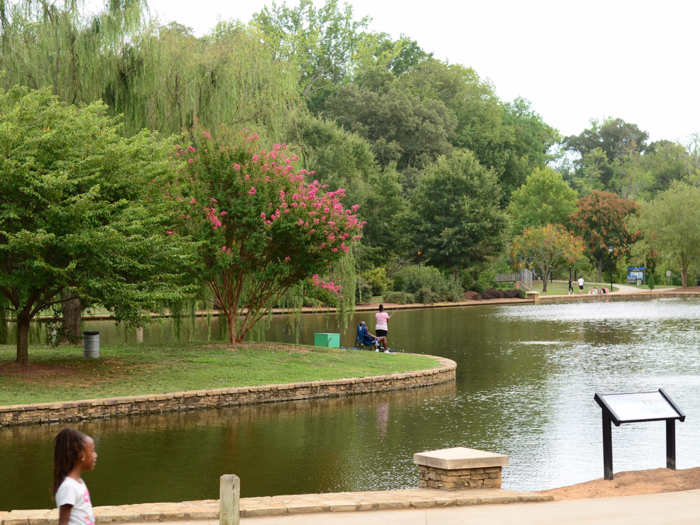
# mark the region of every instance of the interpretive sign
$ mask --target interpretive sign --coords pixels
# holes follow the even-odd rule
[[[618,426],[624,423],[629,423],[666,420],[667,456],[667,468],[676,470],[675,447],[675,420],[685,421],[685,415],[662,388],[655,392],[616,394],[595,394],[594,399],[602,409],[603,429],[604,479],[613,480],[612,441],[611,422]]]
[[[636,284],[639,279],[645,284],[646,267],[627,267],[627,284]]]

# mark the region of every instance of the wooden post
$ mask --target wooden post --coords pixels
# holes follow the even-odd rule
[[[220,525],[239,525],[240,521],[240,480],[238,476],[234,475],[223,475],[220,479],[220,516],[219,521]]]
[[[138,327],[136,330],[136,342],[139,343],[143,343],[144,329],[143,327]]]

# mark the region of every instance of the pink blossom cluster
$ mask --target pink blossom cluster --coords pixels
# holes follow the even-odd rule
[[[247,192],[250,196],[256,196],[267,184],[279,182],[280,177],[286,177],[290,186],[287,191],[280,190],[275,202],[268,202],[267,206],[275,209],[271,214],[261,213],[260,217],[266,226],[270,227],[284,215],[292,214],[298,227],[307,235],[318,233],[324,236],[316,247],[316,251],[349,252],[349,239],[358,240],[360,235],[351,235],[348,231],[359,231],[365,224],[359,222],[355,214],[359,208],[358,204],[346,210],[340,201],[345,195],[345,190],[341,189],[329,192],[323,191],[327,188],[316,180],[308,184],[304,182],[304,177],[315,173],[302,170],[295,172],[292,162],[299,159],[295,156],[288,158],[285,152],[288,147],[284,144],[275,144],[271,151],[261,150],[259,154],[252,155],[252,163],[257,166],[250,170],[235,163],[234,169],[256,173],[258,177],[249,173],[244,174],[245,180],[252,183]]]
[[[327,290],[337,295],[342,291],[342,285],[337,285],[332,281],[325,281],[320,278],[318,274],[314,274],[312,277],[312,281],[314,285],[322,289]]]
[[[223,225],[217,214],[216,208],[204,208],[207,218],[212,225],[213,230],[216,230]],[[224,213],[226,212],[221,212]]]

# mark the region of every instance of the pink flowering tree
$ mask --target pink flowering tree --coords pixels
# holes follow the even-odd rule
[[[215,137],[196,126],[191,129],[191,145],[177,148],[176,156],[184,161],[176,183],[166,197],[174,204],[177,222],[170,234],[188,236],[201,243],[199,264],[191,270],[193,278],[204,283],[211,293],[210,299],[226,317],[230,343],[239,343],[253,326],[297,284],[306,283],[328,297],[341,298],[344,292],[334,279],[332,269],[349,251],[351,245],[359,239],[362,226],[355,214],[357,206],[347,209],[342,205],[344,190],[328,191],[316,181],[305,181],[314,174],[295,170],[296,157],[288,153],[285,145],[276,144],[268,150],[260,147],[255,134],[235,133],[221,127]]]

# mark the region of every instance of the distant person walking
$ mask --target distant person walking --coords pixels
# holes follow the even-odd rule
[[[571,277],[570,278],[568,282],[568,295],[573,295],[574,293],[573,285],[573,281]]]
[[[582,294],[583,292],[585,282],[583,277],[580,277],[578,280],[579,290],[579,294]]]
[[[375,332],[377,337],[381,340],[383,337],[384,351],[388,351],[388,321],[390,316],[385,312],[382,303],[379,307],[379,312],[375,314],[376,321]]]
[[[81,478],[81,474],[85,471],[94,469],[97,456],[93,439],[71,428],[63,428],[54,439],[54,456],[52,493],[54,496],[59,513],[58,525],[95,525],[95,518],[88,488]]]

